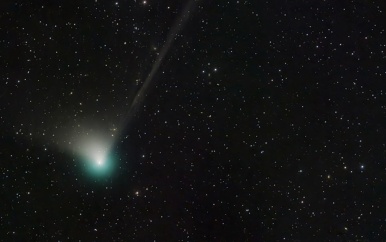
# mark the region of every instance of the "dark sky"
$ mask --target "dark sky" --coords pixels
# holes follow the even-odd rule
[[[377,241],[386,238],[386,99],[386,3],[382,1],[305,1],[196,0],[191,7],[187,1],[156,0],[78,1],[1,1],[0,9],[0,241],[11,241],[343,241]],[[78,149],[83,149],[85,140],[108,146],[110,160],[114,160],[114,171],[104,176],[89,175]],[[133,110],[132,102],[140,92],[144,95]],[[160,65],[153,76],[148,77],[158,61]],[[150,85],[143,89],[147,79]],[[168,47],[167,38],[173,39]]]

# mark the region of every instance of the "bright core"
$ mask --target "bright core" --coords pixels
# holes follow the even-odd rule
[[[97,161],[97,165],[99,166],[103,166],[104,163],[103,158],[98,158]]]

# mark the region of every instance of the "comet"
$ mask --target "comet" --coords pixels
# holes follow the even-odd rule
[[[116,159],[112,153],[112,149],[117,141],[117,137],[121,137],[118,135],[114,136],[108,135],[102,130],[100,124],[96,124],[94,129],[89,128],[84,131],[73,134],[70,144],[67,148],[73,152],[82,162],[83,166],[92,177],[101,178],[106,178],[112,175],[116,165]],[[188,2],[168,32],[164,45],[163,45],[159,54],[155,60],[149,73],[143,84],[137,92],[132,101],[122,120],[120,132],[123,132],[124,128],[128,126],[128,124],[136,112],[143,102],[149,91],[155,85],[154,78],[167,55],[169,51],[173,46],[175,40],[184,27],[191,14],[197,0],[190,0]],[[91,123],[87,123],[83,127],[90,127]]]
[[[115,159],[111,152],[113,144],[113,140],[108,138],[102,134],[93,134],[89,134],[85,136],[79,138],[75,141],[72,147],[73,152],[79,157],[82,162],[83,166],[88,174],[94,177],[109,177],[112,173],[115,166]]]

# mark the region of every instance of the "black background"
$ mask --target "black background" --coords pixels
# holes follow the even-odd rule
[[[122,118],[126,116],[132,100],[149,73],[167,37],[169,31],[186,5],[186,1],[97,1],[64,1],[2,2],[0,14],[0,159],[0,239],[6,241],[84,240],[90,241],[199,241],[366,240],[376,241],[385,238],[385,158],[385,97],[386,55],[385,5],[384,1],[198,1],[152,81],[154,88],[148,91],[133,119],[124,126],[119,126]],[[113,152],[119,157],[118,167],[113,176],[102,182],[89,178],[79,166],[74,155],[58,147],[72,139],[70,130],[77,130],[78,122],[102,132],[112,127],[118,127]]]

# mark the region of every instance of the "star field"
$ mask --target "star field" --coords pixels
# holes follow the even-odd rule
[[[0,240],[9,241],[331,241],[380,241],[386,237],[385,217],[386,150],[386,60],[386,3],[379,1],[277,1],[204,1],[134,0],[104,1],[60,1],[3,1],[0,5],[0,184]]]

